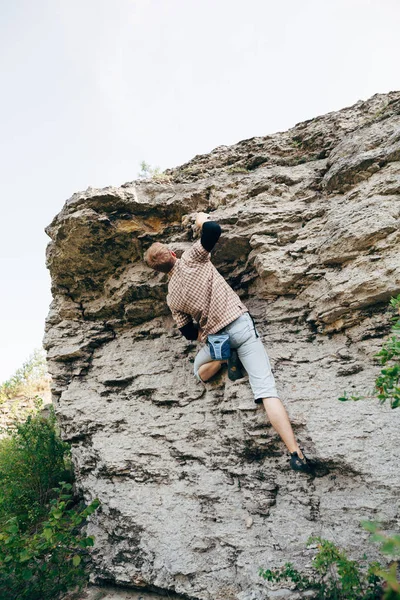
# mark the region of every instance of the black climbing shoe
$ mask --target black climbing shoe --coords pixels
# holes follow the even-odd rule
[[[306,457],[303,451],[302,452],[304,458],[300,458],[297,452],[291,453],[290,457],[290,466],[293,470],[302,472],[310,474],[314,473],[313,463]]]
[[[230,380],[235,381],[243,377],[243,373],[241,369],[241,363],[239,359],[237,351],[232,348],[230,357],[228,359],[228,376]]]

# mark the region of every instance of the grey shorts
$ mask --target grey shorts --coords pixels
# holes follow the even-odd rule
[[[268,356],[260,337],[256,337],[256,329],[248,312],[246,312],[237,319],[222,329],[217,333],[228,333],[229,335],[231,348],[237,349],[238,355],[249,376],[249,382],[254,396],[254,400],[257,404],[261,404],[263,398],[274,397],[278,397],[275,381],[271,368]],[[200,381],[202,381],[198,373],[199,367],[212,360],[209,349],[207,344],[200,349],[195,358],[194,365],[194,373],[196,378]]]

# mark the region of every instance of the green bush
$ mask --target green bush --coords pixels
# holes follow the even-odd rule
[[[287,563],[282,567],[275,569],[260,569],[259,574],[266,580],[274,583],[285,582],[291,582],[297,590],[314,590],[316,600],[400,600],[400,584],[397,579],[397,562],[392,563],[389,569],[385,569],[377,562],[371,563],[366,567],[348,558],[344,551],[339,549],[331,542],[318,537],[310,537],[306,545],[317,543],[318,552],[313,560],[312,575],[304,574],[295,569],[292,563]],[[375,523],[365,522],[364,527],[374,533],[372,540],[381,542],[381,551],[386,554],[396,555],[400,548],[400,536],[389,537],[384,535]]]
[[[8,435],[0,441],[0,600],[56,600],[67,591],[76,587],[80,590],[87,581],[90,558],[88,547],[93,545],[94,536],[82,536],[81,529],[87,516],[94,512],[100,503],[97,498],[87,507],[72,494],[73,473],[70,456],[70,445],[60,439],[53,406],[49,406],[48,418],[39,413],[31,415],[23,422],[15,421],[7,431]]]
[[[385,368],[382,368],[380,374],[375,381],[375,385],[372,396],[368,396],[356,394],[348,396],[346,392],[338,400],[343,401],[353,400],[356,401],[372,397],[377,397],[381,405],[388,400],[392,409],[396,408],[400,406],[400,319],[398,315],[400,314],[400,294],[396,297],[391,299],[390,305],[396,314],[392,319],[394,322],[392,329],[393,334],[384,344],[381,350],[375,356],[380,358],[380,364]]]
[[[70,452],[69,445],[61,440],[56,430],[56,420],[54,408],[50,405],[48,418],[39,414],[28,416],[25,422],[21,423],[15,422],[7,437],[0,440],[0,525],[10,516],[16,517],[19,527],[23,530],[36,521],[47,512],[46,506],[55,493],[51,490],[62,480],[72,482],[73,474],[70,462]]]
[[[77,587],[80,591],[87,581],[90,556],[86,548],[94,545],[94,536],[81,536],[80,527],[84,519],[95,511],[100,504],[97,498],[85,508],[70,506],[73,497],[69,492],[72,487],[70,483],[62,482],[56,490],[58,497],[50,501],[50,509],[47,518],[37,525],[35,532],[21,531],[16,517],[11,517],[0,531],[0,598],[10,600],[56,600],[69,590]]]
[[[400,557],[400,534],[395,534],[391,536],[386,535],[380,528],[379,524],[375,522],[363,521],[362,524],[364,528],[372,533],[371,540],[381,543],[381,553],[394,557]],[[394,560],[388,569],[382,569],[379,564],[375,569],[374,573],[386,582],[385,587],[384,600],[400,600],[400,582],[397,575],[399,565],[397,560]]]
[[[35,349],[32,354],[14,374],[13,376],[0,385],[0,403],[8,399],[16,396],[20,394],[30,394],[39,389],[42,391],[47,387],[49,380],[49,375],[47,371],[47,366],[45,353],[43,349]]]
[[[162,173],[159,167],[153,167],[149,164],[144,161],[141,161],[140,166],[141,169],[139,173],[138,172],[138,177],[144,179],[151,178],[162,174]]]
[[[141,161],[140,166],[141,170],[137,175],[138,178],[143,179],[150,179],[161,182],[171,182],[171,177],[164,172],[158,167],[153,167],[149,164],[144,161]]]

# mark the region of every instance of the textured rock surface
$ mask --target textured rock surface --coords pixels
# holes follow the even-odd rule
[[[275,567],[290,559],[299,568],[309,567],[313,550],[304,549],[309,534],[321,535],[345,547],[354,558],[375,553],[359,523],[362,518],[380,518],[388,530],[399,527],[399,412],[374,402],[341,403],[336,399],[344,391],[370,389],[378,369],[375,356],[391,326],[387,306],[390,296],[400,292],[400,92],[392,92],[301,124],[289,131],[221,147],[169,172],[165,180],[142,180],[73,194],[46,230],[51,239],[47,249],[47,265],[51,272],[53,301],[46,321],[45,346],[52,378],[52,398],[65,440],[71,441],[78,482],[88,502],[97,496],[103,504],[87,528],[95,536],[93,581],[175,592],[200,600],[260,600],[271,596],[258,574],[259,567]],[[174,326],[165,302],[167,278],[148,269],[141,258],[153,240],[166,241],[180,253],[194,239],[189,216],[199,210],[213,211],[224,232],[212,259],[251,310],[268,349],[280,393],[301,442],[308,454],[324,462],[330,472],[313,479],[289,471],[286,450],[266,419],[263,407],[254,405],[247,379],[231,383],[224,373],[205,387],[191,376],[196,345],[184,340]]]
[[[120,587],[110,586],[103,586],[89,585],[79,593],[75,591],[63,596],[63,600],[77,600],[77,596],[79,596],[79,600],[160,600],[160,595],[143,591],[134,591],[131,589],[124,586]],[[174,594],[168,594],[168,597],[173,598],[178,598],[178,596]]]

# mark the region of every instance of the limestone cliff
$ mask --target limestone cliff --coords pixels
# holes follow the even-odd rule
[[[389,530],[399,525],[400,456],[399,435],[400,412],[372,401],[342,404],[337,400],[344,390],[371,389],[378,368],[375,356],[391,326],[387,306],[390,296],[400,293],[400,92],[392,92],[297,125],[287,132],[245,140],[230,147],[222,146],[166,173],[164,179],[131,181],[120,186],[74,193],[48,227],[47,265],[52,276],[52,301],[46,323],[44,343],[52,376],[52,398],[64,439],[71,441],[78,483],[88,501],[97,496],[103,505],[88,524],[88,534],[96,535],[94,581],[179,593],[197,600],[259,600],[271,597],[257,569],[280,565],[289,560],[302,569],[310,564],[312,551],[304,549],[309,534],[321,535],[345,547],[353,557],[374,556],[374,546],[366,544],[367,533],[358,526],[362,518],[380,518]],[[175,328],[165,301],[167,278],[148,269],[141,258],[153,240],[168,242],[179,253],[194,240],[190,216],[198,210],[211,212],[224,230],[212,259],[252,312],[271,359],[279,391],[305,451],[326,466],[314,479],[290,471],[284,446],[266,420],[264,408],[254,404],[247,379],[231,383],[224,373],[205,387],[192,376],[196,344],[187,342]]]

